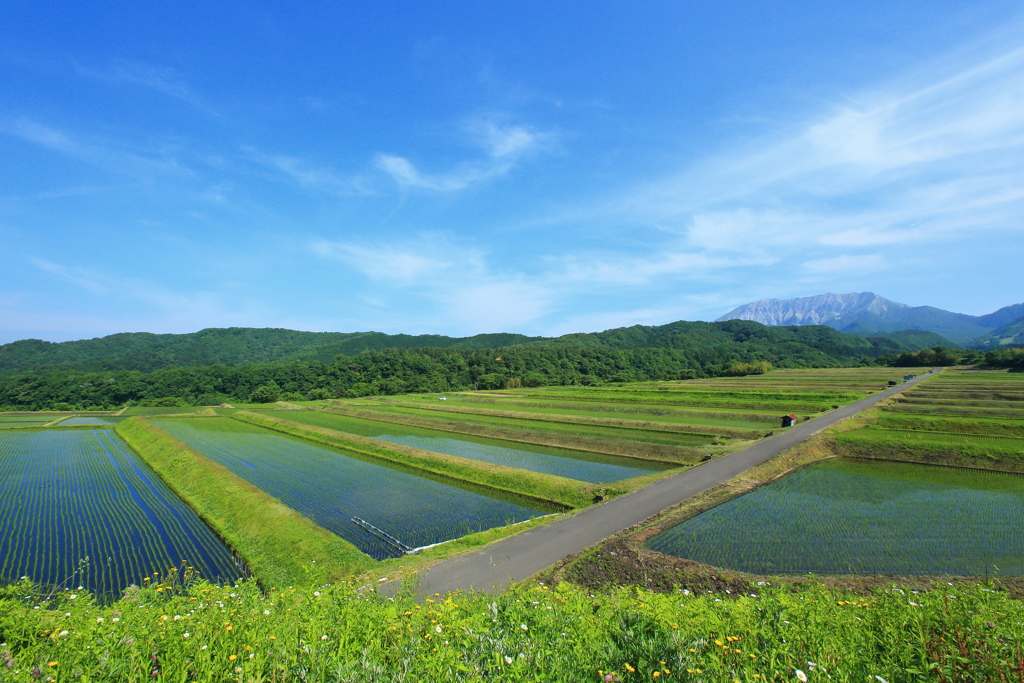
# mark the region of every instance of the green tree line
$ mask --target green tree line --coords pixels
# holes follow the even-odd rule
[[[587,385],[609,382],[688,379],[731,374],[742,368],[836,366],[853,364],[859,357],[836,358],[812,348],[733,342],[721,345],[686,349],[654,348],[623,349],[525,346],[493,350],[413,349],[390,349],[337,357],[333,362],[293,361],[241,366],[216,365],[186,368],[166,368],[147,373],[136,371],[87,372],[67,370],[0,377],[0,407],[6,410],[113,408],[125,405],[217,405],[221,403],[333,398],[482,389],[498,389],[510,386]]]

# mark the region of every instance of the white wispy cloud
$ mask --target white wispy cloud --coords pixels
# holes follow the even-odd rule
[[[121,143],[104,140],[86,140],[49,125],[28,117],[5,119],[0,116],[0,134],[11,136],[56,152],[76,157],[91,164],[119,173],[134,175],[137,182],[139,174],[173,174],[180,175],[190,173],[173,155],[164,150],[132,148]]]
[[[192,89],[180,73],[169,67],[128,60],[112,60],[109,64],[102,66],[87,66],[76,63],[75,68],[79,74],[108,83],[133,85],[149,88],[165,95],[185,102],[211,115],[216,115],[215,111]]]
[[[892,262],[888,252],[916,243],[951,243],[984,233],[1024,238],[1024,48],[1017,44],[988,47],[988,53],[972,63],[950,57],[922,67],[912,75],[851,96],[835,106],[775,134],[683,165],[680,172],[538,224],[586,226],[623,245],[619,250],[583,251],[558,259],[565,267],[563,275],[580,283],[665,284],[698,276],[718,279],[724,285],[749,279],[754,267],[764,287],[767,278],[782,292],[797,278],[813,275],[818,282],[876,272]],[[641,229],[662,234],[639,247],[633,235]]]
[[[103,280],[104,278],[95,275],[80,267],[70,267],[42,258],[32,258],[29,263],[40,270],[55,276],[62,280],[82,288],[96,295],[106,295],[110,288]]]
[[[370,191],[359,174],[346,175],[328,167],[316,165],[306,160],[294,156],[269,154],[251,146],[246,146],[241,149],[247,158],[284,174],[300,185],[333,194],[344,196],[369,194]]]
[[[480,271],[482,255],[477,252],[442,247],[429,237],[413,241],[406,241],[402,244],[378,244],[323,240],[314,241],[312,245],[313,252],[319,257],[340,262],[374,280],[388,282],[395,286],[417,285],[426,287],[430,280],[458,273],[475,273]]]
[[[466,123],[465,130],[470,139],[486,153],[487,158],[481,161],[463,163],[453,170],[442,173],[429,173],[422,171],[406,157],[382,153],[376,155],[374,162],[377,168],[389,174],[402,189],[414,188],[442,192],[457,191],[508,173],[526,155],[539,149],[551,139],[551,135],[533,130],[525,126],[504,124],[492,118],[476,118]]]

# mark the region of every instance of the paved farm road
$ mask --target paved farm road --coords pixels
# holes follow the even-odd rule
[[[689,498],[723,483],[801,442],[821,430],[909,387],[934,374],[937,370],[798,425],[780,434],[757,442],[751,446],[661,480],[632,493],[586,509],[562,520],[521,533],[494,543],[481,550],[441,561],[419,574],[421,594],[444,593],[455,590],[501,591],[514,581],[522,581],[571,554],[580,551]],[[381,585],[382,592],[395,591],[395,586]]]

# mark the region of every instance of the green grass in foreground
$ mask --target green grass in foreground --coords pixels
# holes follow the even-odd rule
[[[293,584],[305,585],[314,580],[335,580],[358,572],[372,565],[372,560],[349,543],[320,527],[258,488],[241,479],[222,466],[212,462],[157,427],[140,418],[130,418],[118,424],[115,430],[142,458],[170,488],[182,498],[234,550],[244,558],[253,574],[267,585]],[[308,568],[316,566],[317,575],[311,575]]]
[[[299,591],[281,587],[262,594],[253,582],[222,588],[199,582],[184,589],[168,583],[127,591],[122,601],[99,608],[86,593],[64,592],[40,598],[26,582],[0,589],[0,652],[5,680],[114,682],[150,680],[161,681],[613,681],[833,681],[837,683],[924,681],[1019,681],[1024,650],[1024,604],[989,585],[941,585],[919,593],[895,587],[863,595],[811,585],[793,589],[752,584],[740,594],[651,593],[639,588],[592,594],[564,583],[552,588],[532,583],[498,596],[458,593],[417,604],[408,594],[387,600],[346,583]]]

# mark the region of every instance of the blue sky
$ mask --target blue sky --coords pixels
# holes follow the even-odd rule
[[[177,332],[232,326],[464,335],[503,331],[545,335],[717,317],[742,302],[834,292],[870,291],[900,302],[980,315],[1024,299],[1024,19],[1019,2],[821,2],[215,3],[107,2],[90,6],[6,0],[0,39],[0,343],[31,337],[59,341],[130,331]]]

